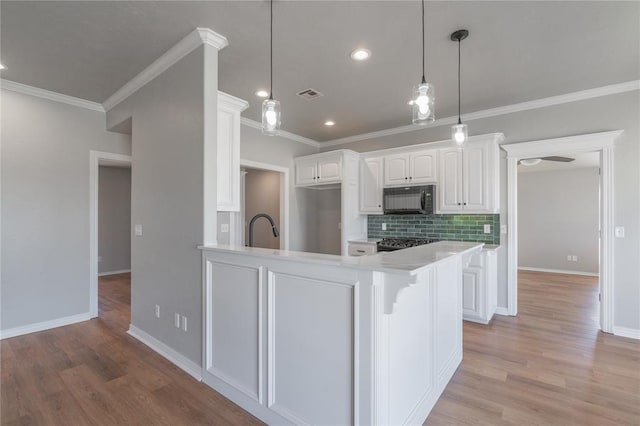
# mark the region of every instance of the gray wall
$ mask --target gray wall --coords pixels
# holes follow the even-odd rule
[[[99,166],[98,206],[98,254],[99,258],[98,273],[106,273],[116,271],[130,270],[131,264],[131,168]]]
[[[259,213],[265,213],[270,215],[275,222],[280,229],[280,178],[281,174],[277,172],[253,169],[247,169],[247,173],[245,177],[245,221],[246,225],[245,232],[245,240],[248,244],[249,238],[249,229],[248,225],[252,217]],[[273,237],[271,225],[266,218],[258,218],[254,224],[253,243],[253,247],[280,249],[280,237]]]
[[[0,297],[1,301],[1,329],[5,330],[89,312],[89,162],[90,150],[130,154],[130,136],[110,133],[105,130],[105,114],[2,89],[1,94],[2,126],[1,130],[2,264]]]
[[[143,236],[132,238],[132,252],[131,324],[171,347],[199,365],[201,360],[202,289],[201,266],[201,254],[197,247],[204,242],[204,189],[205,105],[207,96],[217,96],[217,86],[205,88],[205,74],[217,80],[217,65],[209,67],[205,50],[213,47],[205,46],[196,49],[107,113],[110,124],[116,124],[132,115],[132,224],[143,224]],[[173,319],[176,312],[187,316],[189,328],[187,333],[173,326]],[[161,316],[157,320],[154,315],[155,303],[161,306]],[[207,119],[215,118],[217,114],[211,114]]]
[[[518,173],[518,266],[525,267],[593,273],[599,273],[599,236],[599,180],[598,167]],[[567,260],[567,254],[579,257],[577,262]]]
[[[638,280],[640,273],[640,170],[640,134],[639,130],[640,114],[640,100],[638,91],[633,91],[538,109],[469,121],[469,133],[473,135],[501,132],[505,134],[507,143],[529,141],[614,130],[625,130],[616,144],[614,157],[615,167],[614,212],[616,225],[625,226],[626,237],[615,240],[614,252],[615,256],[614,266],[615,274],[614,326],[640,329],[640,286]],[[450,134],[449,125],[430,128],[402,134],[366,140],[326,148],[322,150],[349,149],[361,152],[448,139]],[[507,249],[499,251],[499,273],[498,306],[507,307],[507,275],[506,263]],[[506,193],[506,160],[501,162],[501,224],[507,224]],[[504,234],[500,243],[506,248],[507,240]]]
[[[341,230],[337,227],[341,220],[341,189],[332,189],[330,190],[309,190],[316,197],[316,214],[314,232],[311,238],[315,240],[315,252],[329,254],[341,255]]]

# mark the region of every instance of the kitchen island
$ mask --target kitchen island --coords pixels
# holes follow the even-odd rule
[[[335,425],[358,424],[422,424],[462,359],[462,270],[474,252],[482,249],[482,243],[450,242],[445,241],[397,251],[359,257],[350,257],[244,247],[218,246],[202,247],[204,275],[204,318],[203,381],[268,424],[314,424]]]

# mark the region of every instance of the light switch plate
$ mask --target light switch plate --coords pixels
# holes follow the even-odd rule
[[[484,233],[486,234],[490,234],[491,232],[491,225],[489,224],[484,224]]]
[[[615,229],[615,237],[618,238],[624,238],[625,236],[625,228],[622,226],[616,226]]]
[[[143,235],[142,226],[141,224],[135,224],[134,229],[135,236],[141,236]]]
[[[386,223],[382,223],[381,228],[383,231],[387,230],[387,225]]]
[[[229,224],[228,224],[224,223],[226,224],[221,224],[221,232],[224,233],[228,233],[229,231]]]

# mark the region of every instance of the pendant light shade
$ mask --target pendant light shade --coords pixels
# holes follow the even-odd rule
[[[422,78],[421,83],[415,86],[411,102],[413,109],[413,124],[422,125],[429,124],[435,120],[434,109],[434,91],[433,86],[426,81],[425,76],[425,44],[424,46],[425,34],[424,7],[424,0],[421,1],[422,9]]]
[[[262,108],[262,132],[267,135],[277,135],[281,124],[280,103],[279,101],[272,99],[267,99],[263,101]]]
[[[462,29],[456,31],[451,34],[451,41],[458,41],[458,114],[458,122],[452,126],[451,133],[451,138],[458,146],[462,146],[468,139],[468,130],[467,125],[462,123],[461,116],[461,53],[460,55],[461,47],[461,41],[468,37],[469,33],[466,29]]]
[[[281,119],[280,102],[273,99],[273,0],[270,0],[270,93],[269,98],[263,101],[262,108],[262,133],[266,135],[278,135],[281,124]]]

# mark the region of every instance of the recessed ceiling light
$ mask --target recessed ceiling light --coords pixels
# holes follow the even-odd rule
[[[326,120],[328,121],[325,121],[324,125],[327,126],[334,126],[335,124],[335,122],[331,120]]]
[[[265,90],[259,90],[255,92],[255,95],[262,98],[265,98],[269,96],[269,92],[268,92]]]
[[[371,52],[367,49],[361,48],[355,50],[350,53],[350,57],[354,60],[358,61],[362,61],[367,59],[371,56]]]
[[[6,66],[0,63],[0,70],[6,70],[7,68]]]

